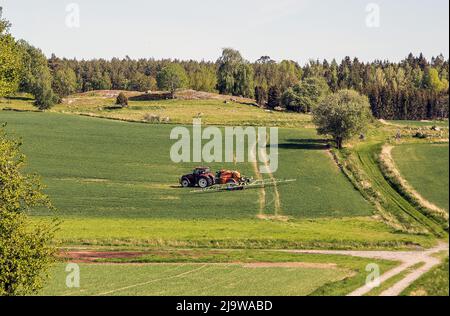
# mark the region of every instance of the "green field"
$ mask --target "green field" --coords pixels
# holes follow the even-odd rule
[[[39,173],[48,187],[47,191],[58,210],[57,215],[64,221],[58,237],[67,244],[80,244],[142,246],[147,245],[247,247],[267,248],[278,247],[348,247],[400,247],[410,244],[430,245],[432,241],[428,237],[395,233],[388,226],[367,217],[374,213],[373,208],[351,184],[335,165],[324,144],[317,136],[314,129],[280,129],[280,163],[275,178],[297,178],[295,183],[264,189],[263,208],[261,208],[261,189],[238,192],[227,192],[208,194],[194,194],[177,186],[178,177],[196,167],[195,163],[175,164],[170,162],[169,151],[174,141],[169,140],[171,125],[140,124],[52,113],[20,113],[4,111],[0,113],[0,121],[8,122],[7,130],[13,135],[22,137],[30,171]],[[255,176],[251,163],[210,165],[213,169],[228,168],[241,170],[244,174]],[[44,216],[53,215],[36,209],[32,214]],[[282,221],[270,220],[274,216],[283,217]],[[266,220],[257,219],[258,215],[267,216]],[[277,195],[280,202],[277,208],[275,200]]]
[[[410,144],[395,147],[393,151],[393,156],[398,167],[403,177],[426,199],[440,207],[448,211],[449,207],[449,148],[448,144]]]
[[[394,121],[387,121],[390,123],[396,125],[406,126],[413,127],[430,127],[434,126],[443,127],[449,127],[449,122],[448,120],[436,121],[421,121],[401,120],[396,120]]]
[[[170,146],[175,142],[168,139],[172,126],[159,126],[128,123],[56,114],[36,113],[3,113],[0,120],[8,122],[9,133],[23,137],[25,153],[29,156],[29,170],[39,172],[48,187],[48,191],[61,215],[91,217],[162,218],[191,219],[226,218],[253,218],[258,214],[259,202],[258,189],[242,192],[211,194],[193,194],[188,190],[178,188],[178,177],[192,170],[196,163],[177,164],[170,162]],[[309,129],[280,130],[280,169],[274,176],[278,178],[297,178],[296,183],[279,187],[283,214],[297,218],[364,216],[371,215],[372,209],[344,177],[326,153],[322,144],[313,142],[316,138],[314,130]],[[221,164],[215,163],[210,166],[216,170],[223,167],[240,169],[244,174],[254,176],[251,164]],[[266,206],[262,211],[270,215],[274,213],[272,193],[270,189],[266,196]],[[324,191],[328,195],[325,200],[321,195]]]
[[[66,287],[66,264],[58,264],[52,271],[51,277],[41,295],[109,295],[180,295],[201,296],[208,295],[217,296],[242,295],[259,296],[272,295],[303,296],[311,294],[318,295],[343,295],[363,285],[365,280],[365,266],[374,260],[341,256],[323,255],[292,254],[279,252],[202,250],[191,253],[187,251],[157,252],[128,263],[126,259],[122,263],[80,264],[80,288],[71,289]],[[383,272],[395,267],[398,263],[385,261],[376,261]]]
[[[132,296],[136,295],[155,296],[231,296],[257,296],[262,295],[303,296],[307,295],[319,287],[329,282],[334,282],[349,276],[347,271],[329,269],[246,268],[236,264],[226,264],[222,265],[214,264],[159,264],[142,266],[128,265],[81,265],[82,286],[76,290],[66,289],[65,278],[67,274],[62,265],[57,269],[48,290],[44,291],[44,295],[59,296],[72,295],[93,296],[110,295]]]

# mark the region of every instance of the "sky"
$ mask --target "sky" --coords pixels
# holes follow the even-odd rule
[[[121,57],[142,58],[171,58],[215,61],[220,56],[222,47],[231,47],[239,50],[246,59],[253,61],[264,55],[276,60],[288,59],[304,63],[311,59],[341,59],[346,56],[357,57],[364,61],[371,61],[377,59],[401,60],[411,52],[415,54],[424,53],[428,58],[442,53],[449,58],[449,0],[241,0],[108,0],[0,0],[4,17],[12,23],[11,33],[17,38],[25,39],[34,46],[41,48],[48,57],[52,52],[61,57],[84,59]]]

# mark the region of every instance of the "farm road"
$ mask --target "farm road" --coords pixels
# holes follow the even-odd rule
[[[381,284],[386,281],[408,269],[418,264],[423,263],[423,265],[415,269],[404,278],[392,286],[381,293],[380,296],[398,296],[410,285],[424,274],[429,271],[435,266],[440,264],[441,260],[434,256],[440,252],[449,251],[449,245],[445,243],[439,243],[439,245],[431,249],[420,251],[361,251],[317,250],[298,250],[286,251],[291,253],[314,254],[320,254],[343,255],[366,258],[397,261],[401,262],[401,265],[391,270],[380,276],[380,280]],[[362,296],[370,292],[373,288],[367,285],[364,285],[351,293],[347,296]]]

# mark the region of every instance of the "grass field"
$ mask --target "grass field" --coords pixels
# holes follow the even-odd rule
[[[387,121],[390,123],[396,125],[414,127],[430,127],[434,126],[443,127],[449,127],[449,122],[448,120],[440,121],[420,121],[402,120],[404,121],[398,120],[394,120],[396,121]]]
[[[116,99],[111,97],[103,97],[93,93],[93,95],[85,94],[72,96],[65,103],[56,105],[51,111],[109,118],[142,122],[147,114],[170,119],[170,123],[187,125],[192,124],[192,119],[200,116],[205,124],[213,125],[244,126],[252,125],[265,126],[296,127],[312,126],[310,115],[272,111],[266,111],[254,106],[230,101],[226,103],[220,99],[192,100],[131,101],[128,108],[109,110],[108,108],[115,104]],[[17,98],[0,100],[0,109],[9,108],[23,110],[37,110],[33,105],[33,99],[25,95]]]
[[[171,143],[169,139],[170,125],[155,126],[49,113],[25,113],[1,112],[1,120],[8,121],[8,131],[23,137],[25,153],[29,156],[29,169],[41,174],[60,216],[64,221],[59,237],[68,244],[159,245],[222,246],[241,247],[247,246],[260,247],[306,247],[338,244],[348,247],[363,245],[367,247],[395,247],[410,243],[415,244],[430,244],[426,237],[394,234],[382,224],[360,217],[372,215],[373,209],[352,186],[336,167],[312,129],[284,129],[280,131],[280,167],[276,177],[283,178],[298,178],[296,183],[278,187],[281,203],[281,214],[292,218],[289,223],[255,220],[257,214],[275,215],[273,189],[266,189],[264,210],[259,210],[259,190],[252,191],[196,195],[176,187],[179,175],[188,172],[195,164],[168,164]],[[239,169],[246,174],[253,175],[253,168],[250,164],[227,165],[226,167]],[[344,221],[330,219],[346,217]],[[371,233],[371,239],[366,238],[369,229]],[[223,167],[213,163],[212,168]],[[48,213],[34,212],[39,216]],[[326,199],[321,195],[326,191]]]
[[[365,267],[375,260],[342,256],[293,254],[273,251],[269,249],[402,249],[436,245],[435,235],[421,233],[424,227],[437,236],[446,236],[439,224],[428,218],[401,196],[386,180],[377,158],[382,144],[398,127],[372,128],[366,142],[354,142],[335,157],[352,163],[345,175],[333,159],[326,140],[316,135],[309,116],[267,111],[235,102],[225,103],[221,100],[172,100],[145,102],[131,102],[128,109],[106,110],[115,100],[92,95],[73,98],[70,103],[57,106],[49,112],[31,112],[31,100],[26,97],[0,101],[0,108],[7,107],[19,109],[26,112],[0,111],[0,122],[7,122],[7,132],[23,139],[23,149],[28,158],[27,171],[40,174],[57,209],[56,214],[37,209],[32,211],[32,221],[47,220],[54,214],[62,220],[56,239],[64,249],[117,252],[124,251],[142,252],[141,256],[133,258],[105,259],[81,264],[81,289],[67,289],[65,264],[60,263],[51,271],[51,278],[41,295],[314,295],[346,295],[364,284],[367,273]],[[294,183],[246,191],[199,194],[178,187],[179,176],[189,172],[199,163],[172,164],[169,150],[174,142],[169,136],[174,124],[152,124],[143,122],[144,115],[170,116],[170,122],[190,126],[194,117],[201,116],[205,124],[246,126],[256,125],[279,126],[279,168],[272,176],[280,179],[297,179]],[[435,179],[444,173],[435,166],[428,164],[430,158],[448,159],[442,148],[414,144],[398,146],[403,150],[411,146],[423,170],[417,174],[425,178],[428,169],[434,169],[430,179]],[[210,163],[213,171],[224,168],[241,170],[243,174],[257,178],[271,176],[258,174],[253,163]],[[375,295],[402,278],[402,273],[368,295]],[[396,266],[396,262],[376,261],[383,272]],[[370,182],[370,191],[358,187]]]
[[[448,144],[410,144],[398,146],[393,150],[393,156],[398,167],[403,177],[425,198],[431,202],[448,211],[449,207],[449,148]]]
[[[407,296],[449,296],[449,261],[448,256],[444,263],[436,267],[416,281],[401,294]]]
[[[197,296],[210,295],[250,295],[254,296],[269,295],[305,296],[314,293],[314,295],[343,295],[363,285],[365,280],[365,266],[373,260],[341,256],[294,254],[276,252],[246,251],[195,251],[190,255],[185,252],[181,255],[176,252],[163,252],[159,256],[149,255],[133,264],[123,262],[119,264],[80,264],[80,288],[70,290],[66,286],[65,264],[59,264],[53,269],[51,278],[41,295],[193,295]],[[387,271],[398,264],[394,262],[378,261],[381,271]]]
[[[66,288],[64,266],[60,266],[56,271],[49,289],[43,292],[44,295],[83,295],[90,296],[113,295],[166,296],[171,295],[179,296],[183,295],[194,296],[230,296],[285,295],[302,296],[307,295],[317,288],[329,282],[335,282],[348,276],[347,271],[329,269],[273,268],[245,268],[236,264],[219,265],[215,264],[158,264],[141,266],[129,265],[81,265],[82,277],[84,281],[80,289],[72,290]]]
[[[39,172],[48,186],[48,191],[61,215],[92,217],[166,218],[187,219],[230,218],[254,218],[258,213],[259,203],[258,189],[242,192],[211,194],[191,194],[189,190],[177,188],[180,175],[190,172],[196,163],[175,164],[170,161],[170,148],[174,141],[168,139],[173,126],[165,125],[159,126],[129,123],[49,113],[8,113],[2,112],[0,120],[8,122],[8,131],[24,138],[24,152],[29,156],[29,170]],[[297,218],[364,216],[372,214],[371,207],[343,176],[327,154],[323,145],[314,141],[317,137],[312,129],[280,130],[280,169],[274,176],[278,178],[296,178],[297,183],[278,187],[281,197],[283,214]],[[251,163],[233,164],[212,163],[211,167],[216,171],[223,167],[241,170],[244,174],[255,176]],[[262,211],[270,215],[274,213],[274,204],[271,192],[267,192],[266,205]],[[322,191],[327,193],[327,199],[321,197]]]
[[[57,237],[66,245],[111,246],[133,248],[170,246],[175,247],[206,247],[229,248],[293,248],[297,249],[318,248],[343,249],[365,248],[369,249],[384,248],[402,248],[417,245],[430,248],[435,242],[430,236],[412,235],[395,232],[385,224],[372,218],[318,219],[292,220],[288,222],[265,220],[184,220],[166,219],[162,220],[152,219],[96,218],[80,218],[65,218]]]
[[[236,247],[353,247],[401,247],[408,244],[430,245],[431,240],[424,236],[393,234],[389,228],[367,217],[373,214],[373,208],[348,181],[334,163],[313,129],[280,129],[280,168],[274,176],[278,178],[297,178],[297,183],[277,187],[281,209],[275,211],[274,188],[265,188],[264,209],[260,209],[260,190],[211,194],[194,194],[176,187],[179,175],[190,171],[196,164],[172,164],[169,158],[171,125],[149,125],[51,113],[28,113],[0,112],[0,120],[8,122],[8,131],[14,135],[23,137],[25,152],[29,159],[29,170],[41,174],[63,223],[59,238],[68,244],[147,245],[213,246]],[[212,164],[213,169],[224,167],[241,170],[245,174],[254,175],[251,164],[226,165]],[[289,222],[255,219],[260,214],[286,216]],[[34,215],[50,215],[37,210]]]

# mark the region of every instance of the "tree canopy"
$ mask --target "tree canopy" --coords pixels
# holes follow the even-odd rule
[[[33,94],[35,98],[35,105],[40,109],[47,109],[53,106],[58,101],[58,97],[53,90],[53,83],[54,79],[48,64],[48,60],[41,50],[34,47],[22,40],[18,43],[22,53],[23,59],[23,72],[21,77],[20,90],[23,92],[27,92]],[[64,94],[73,90],[72,89],[70,79],[63,77],[65,74],[58,73],[57,76],[61,76],[55,84],[57,89],[61,89],[61,97],[65,96]],[[65,70],[69,73],[70,73],[70,70]],[[63,80],[62,83],[59,81]]]
[[[325,98],[318,106],[313,109],[313,120],[317,127],[317,130],[320,135],[331,135],[335,141],[337,147],[342,148],[344,142],[357,135],[364,132],[372,116],[370,110],[370,106],[367,97],[360,94],[356,91],[352,90],[341,90]]]
[[[42,286],[48,269],[55,260],[56,249],[52,242],[57,224],[56,222],[48,223],[31,223],[27,215],[28,211],[35,207],[53,208],[47,196],[42,193],[42,185],[36,176],[23,174],[25,158],[20,152],[21,143],[8,137],[4,129],[0,126],[0,296],[24,295],[36,293]]]
[[[8,21],[2,19],[2,9],[0,6],[0,97],[6,96],[16,91],[18,87],[19,83],[22,66],[20,52],[13,37],[9,33],[9,29],[10,25]]]
[[[184,68],[177,64],[170,64],[162,69],[157,75],[157,79],[158,87],[162,90],[166,90],[174,93],[177,89],[186,88],[188,84],[188,79]]]

